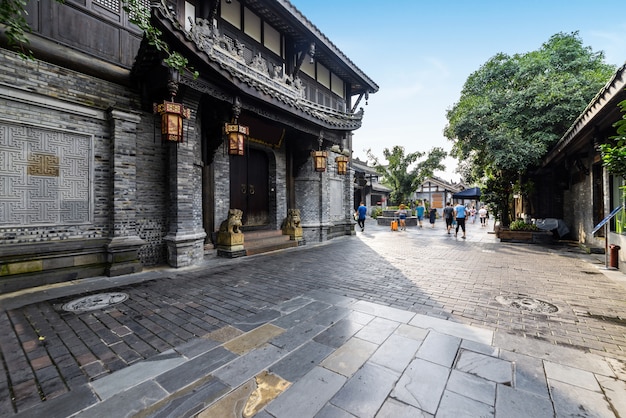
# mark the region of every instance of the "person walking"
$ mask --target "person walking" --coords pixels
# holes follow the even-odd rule
[[[484,205],[479,209],[478,213],[481,227],[486,227],[487,211]]]
[[[365,221],[367,213],[367,208],[362,201],[356,211],[357,222],[362,232],[364,231]]]
[[[407,212],[406,208],[404,204],[401,204],[398,211],[394,212],[398,215],[399,221],[399,229],[402,230],[406,230],[406,222]]]
[[[447,233],[450,234],[451,229],[454,218],[454,209],[452,206],[451,202],[446,202],[446,206],[443,210],[443,216],[445,220],[446,224]]]
[[[475,206],[472,206],[470,210],[470,220],[473,225],[474,225],[477,212],[475,208]]]
[[[437,211],[435,208],[431,208],[429,212],[429,221],[431,225],[431,229],[435,227],[435,222],[437,215]]]
[[[455,238],[458,234],[459,228],[461,228],[463,233],[462,239],[466,239],[466,227],[465,222],[468,210],[465,206],[460,203],[454,207],[454,216],[456,220],[457,225],[455,231]]]
[[[425,213],[425,207],[423,201],[420,201],[416,209],[416,214],[418,222],[419,228],[423,228],[423,220]]]

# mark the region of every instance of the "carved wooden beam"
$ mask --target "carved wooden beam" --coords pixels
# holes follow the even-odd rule
[[[309,44],[305,44],[299,45],[299,54],[300,54],[298,58],[295,66],[292,73],[292,77],[296,77],[299,72],[307,52],[310,56],[312,60],[315,55],[315,43],[311,43]],[[305,49],[308,48],[308,51]]]

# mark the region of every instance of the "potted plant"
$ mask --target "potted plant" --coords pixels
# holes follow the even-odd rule
[[[501,242],[512,242],[535,243],[547,243],[552,241],[553,234],[551,232],[540,230],[535,224],[527,223],[523,219],[519,219],[512,222],[508,228],[500,228],[498,235]]]

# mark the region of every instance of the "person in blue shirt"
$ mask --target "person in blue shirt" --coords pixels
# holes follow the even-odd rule
[[[465,222],[467,214],[467,208],[463,205],[459,203],[454,208],[454,214],[457,223],[455,231],[455,238],[458,234],[459,228],[461,228],[463,233],[462,239],[466,239],[466,227]]]
[[[363,233],[364,229],[364,224],[366,217],[367,212],[367,208],[362,201],[361,203],[360,201],[360,205],[357,209],[357,222]]]
[[[419,227],[421,228],[423,227],[423,223],[422,222],[424,217],[425,211],[425,207],[423,201],[420,201],[420,202],[416,209],[416,213],[418,221]]]

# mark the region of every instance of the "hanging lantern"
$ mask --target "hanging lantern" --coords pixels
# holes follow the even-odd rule
[[[349,159],[347,156],[339,155],[341,156],[337,156],[335,160],[337,164],[337,170],[338,174],[343,175],[347,174],[347,167]]]
[[[247,126],[241,125],[237,123],[226,123],[224,128],[228,139],[228,151],[229,155],[235,155],[244,156],[244,143],[245,137],[249,136],[249,129]]]
[[[169,141],[178,142],[183,142],[183,119],[186,119],[190,117],[190,110],[182,105],[182,104],[171,101],[165,101],[160,104],[155,104],[154,111],[161,116],[161,133],[163,142]]]
[[[327,151],[323,151],[319,150],[321,151],[313,151],[312,150],[311,155],[313,158],[314,167],[315,171],[320,172],[324,172],[326,169],[328,152]]]

